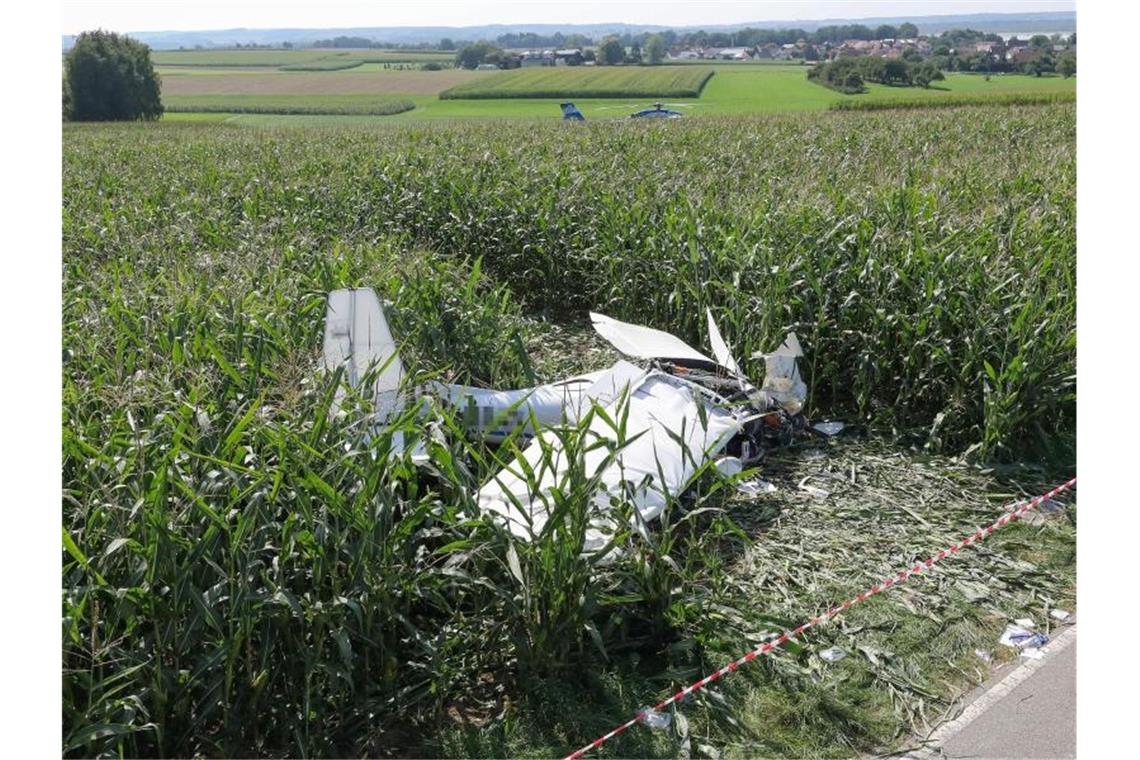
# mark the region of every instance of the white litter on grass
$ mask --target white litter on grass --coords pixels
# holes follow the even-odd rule
[[[1020,648],[1023,644],[1021,643],[1030,639],[1034,634],[1030,631],[1018,625],[1010,624],[1006,628],[999,640],[999,644],[1014,648]]]
[[[766,493],[775,493],[778,489],[774,484],[759,478],[755,478],[747,481],[740,482],[737,487],[738,491],[748,496],[754,497]]]
[[[847,656],[847,653],[843,650],[837,647],[832,647],[819,653],[820,658],[828,662],[836,662]]]
[[[989,650],[979,649],[975,649],[974,652],[977,657],[986,663],[990,663],[992,660],[992,654]]]
[[[643,716],[643,721],[649,728],[657,730],[666,730],[671,726],[672,720],[672,714],[668,712],[659,712],[650,707],[645,707],[640,711]]]
[[[1068,611],[1060,609],[1055,609],[1050,612],[1050,616],[1055,619],[1061,621],[1067,620],[1072,614]]]
[[[845,423],[837,421],[828,421],[816,423],[812,426],[813,430],[827,436],[835,436],[845,428]]]
[[[1019,626],[1026,629],[1035,629],[1035,624],[1033,620],[1028,618],[1020,618],[1022,619],[1017,619],[1013,622]]]
[[[825,499],[830,496],[830,492],[821,488],[807,484],[808,477],[807,479],[806,477],[799,482],[798,487],[799,489],[808,493],[811,495],[821,499]]]
[[[1029,659],[1037,660],[1041,659],[1045,656],[1045,652],[1039,648],[1035,647],[1028,647],[1020,651],[1020,656]]]

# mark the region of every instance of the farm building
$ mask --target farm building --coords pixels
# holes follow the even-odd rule
[[[521,56],[521,67],[526,68],[530,67],[549,66],[554,66],[556,61],[554,51],[549,50],[543,51],[526,51]]]
[[[584,57],[582,51],[577,48],[572,49],[556,50],[554,54],[556,65],[567,65],[572,66],[581,65],[584,61]]]

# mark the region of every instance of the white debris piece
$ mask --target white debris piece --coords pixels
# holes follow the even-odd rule
[[[1029,659],[1036,660],[1041,659],[1045,656],[1045,652],[1041,649],[1036,647],[1028,647],[1020,651],[1020,656]]]
[[[816,498],[825,499],[830,496],[830,492],[824,489],[808,484],[808,478],[806,477],[797,484],[799,489],[808,493]]]
[[[1022,619],[1017,619],[1013,622],[1019,626],[1026,629],[1033,629],[1036,627],[1034,621],[1028,618],[1020,618]]]
[[[977,657],[986,663],[990,663],[992,660],[992,654],[989,650],[979,649],[975,649],[974,652]]]
[[[1029,630],[1018,625],[1010,624],[1006,628],[999,640],[999,643],[1012,648],[1020,648],[1023,642],[1029,640],[1034,634]]]
[[[794,414],[800,412],[806,400],[807,388],[800,375],[796,359],[804,355],[795,332],[788,334],[783,345],[774,352],[768,354],[760,353],[753,354],[753,358],[761,358],[765,360],[765,379],[761,389],[775,402],[788,412]]]
[[[643,721],[649,728],[657,730],[666,730],[672,725],[672,713],[666,712],[658,711],[650,707],[644,707],[640,712]]]
[[[836,662],[846,657],[847,653],[839,647],[832,647],[819,653],[820,658],[830,663]]]
[[[747,496],[754,497],[766,493],[773,493],[777,491],[777,487],[773,484],[760,478],[753,478],[753,479],[739,483],[737,487],[738,491]]]
[[[1061,621],[1067,620],[1071,615],[1071,613],[1065,610],[1059,609],[1055,609],[1050,612],[1050,616],[1055,619]]]
[[[710,345],[719,364],[734,373],[740,374],[740,369],[737,362],[733,357],[714,320],[711,310],[707,308],[706,311]]]
[[[835,436],[845,428],[845,423],[838,421],[824,421],[812,425],[812,430],[827,436]]]

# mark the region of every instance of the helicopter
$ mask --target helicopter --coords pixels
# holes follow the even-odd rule
[[[639,119],[644,118],[678,118],[684,115],[681,112],[665,108],[663,102],[655,102],[652,108],[643,109],[630,114],[629,118]],[[559,104],[565,121],[585,121],[585,117],[577,107],[570,101]]]

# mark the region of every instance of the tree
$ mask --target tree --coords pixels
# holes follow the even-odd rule
[[[874,32],[874,38],[879,40],[888,39],[894,39],[900,36],[896,27],[884,24],[877,27]]]
[[[602,40],[598,47],[597,54],[597,60],[600,65],[615,65],[619,64],[624,60],[625,52],[619,38],[613,35],[609,35]]]
[[[898,38],[910,39],[917,38],[919,33],[918,28],[912,23],[907,22],[899,25],[898,30]]]
[[[909,63],[914,63],[921,62],[923,58],[920,52],[914,48],[905,48],[901,55],[901,59]]]
[[[931,82],[945,79],[944,75],[933,62],[925,61],[914,66],[913,77],[914,83],[924,88],[929,88]]]
[[[70,86],[65,74],[62,81],[62,117],[64,121],[68,121],[72,120],[72,102]]]
[[[1029,46],[1034,49],[1045,50],[1051,49],[1052,43],[1048,36],[1039,34],[1040,35],[1033,35],[1029,41]]]
[[[1023,66],[1025,73],[1040,77],[1046,72],[1051,72],[1055,70],[1055,65],[1051,56],[1044,54],[1040,54],[1025,63]]]
[[[642,54],[640,46],[635,42],[632,46],[626,61],[627,63],[639,65],[642,63]]]
[[[65,76],[71,104],[70,117],[76,121],[152,120],[161,116],[163,109],[160,97],[161,82],[153,67],[149,47],[128,37],[100,30],[80,33],[65,60]]]
[[[466,45],[456,53],[456,66],[468,69],[474,69],[484,62],[496,62],[502,60],[504,50],[494,45],[484,41]]]
[[[665,57],[666,49],[665,43],[660,34],[652,34],[646,40],[644,50],[644,56],[650,65],[655,65],[660,64]]]
[[[1071,52],[1064,52],[1058,59],[1056,63],[1056,72],[1061,74],[1065,79],[1075,75],[1077,68],[1076,55]]]
[[[438,49],[446,51],[455,50],[456,46],[455,42],[450,38],[441,38],[438,44]]]

